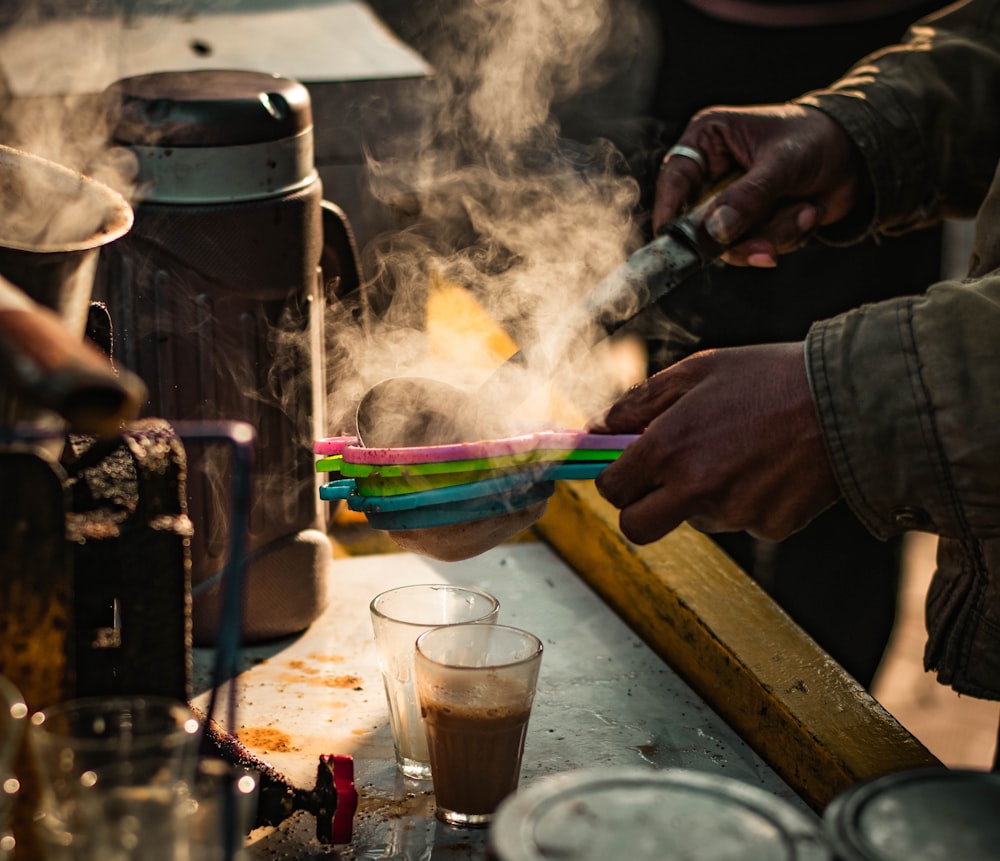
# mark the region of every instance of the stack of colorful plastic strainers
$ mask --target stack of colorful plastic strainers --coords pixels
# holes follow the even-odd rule
[[[390,531],[446,526],[498,516],[531,506],[551,496],[559,479],[593,479],[638,436],[589,434],[583,431],[545,431],[502,439],[426,447],[366,448],[353,437],[339,437],[315,441],[316,470],[330,477],[319,489],[323,500],[345,500],[351,510],[364,513],[373,528]]]

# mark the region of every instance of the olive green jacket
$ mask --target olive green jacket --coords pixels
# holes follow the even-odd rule
[[[807,368],[833,466],[847,503],[872,533],[884,539],[913,529],[940,535],[937,571],[928,594],[925,666],[961,693],[1000,700],[1000,176],[1000,0],[973,0],[914,25],[901,45],[870,55],[830,88],[808,94],[799,102],[821,108],[844,126],[865,155],[874,192],[874,211],[839,225],[828,241],[847,242],[866,234],[902,232],[949,217],[976,217],[976,238],[968,279],[934,284],[923,294],[868,305],[812,326],[806,341]]]

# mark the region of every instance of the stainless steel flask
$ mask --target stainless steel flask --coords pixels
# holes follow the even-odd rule
[[[322,189],[313,161],[312,115],[309,94],[300,82],[257,72],[204,70],[148,74],[118,81],[106,91],[113,143],[131,150],[137,163],[134,229],[102,263],[101,285],[113,320],[117,360],[141,376],[149,388],[148,414],[175,421],[243,420],[253,425],[257,434],[244,591],[243,636],[249,642],[281,636],[306,628],[325,607],[332,552],[317,494],[312,441],[322,435],[324,410],[322,312],[318,269],[323,249]],[[193,630],[196,645],[215,641],[228,534],[229,467],[222,447],[195,450],[189,445],[189,512],[195,529],[192,541]]]

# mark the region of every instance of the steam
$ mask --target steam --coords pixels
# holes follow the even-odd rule
[[[373,275],[368,289],[376,312],[371,328],[357,345],[340,340],[340,348],[356,357],[357,373],[335,382],[330,412],[333,419],[379,379],[400,375],[424,376],[465,387],[480,385],[504,356],[466,349],[462,355],[441,354],[423,333],[427,293],[440,283],[463,286],[525,353],[528,370],[516,396],[500,405],[508,421],[530,423],[552,418],[552,389],[569,413],[584,417],[608,401],[622,384],[602,363],[602,350],[586,351],[592,334],[566,342],[566,332],[587,327],[572,315],[588,290],[640,244],[634,214],[640,193],[618,150],[606,140],[580,142],[564,137],[552,106],[593,88],[616,70],[607,58],[630,54],[609,40],[621,27],[611,28],[611,0],[481,0],[437,4],[436,32],[422,47],[435,70],[432,118],[420,140],[407,140],[398,156],[368,160],[374,193],[399,213],[400,228],[381,235],[365,248],[365,270]],[[617,3],[616,16],[632,15],[630,3]],[[340,423],[349,428],[352,416],[341,413]]]
[[[635,0],[435,0],[432,11],[414,9],[425,29],[419,48],[435,69],[428,122],[419,134],[369,156],[368,169],[374,194],[397,213],[397,227],[366,245],[364,264],[372,312],[358,328],[355,307],[334,309],[330,321],[328,425],[333,434],[354,429],[353,408],[366,390],[381,379],[402,374],[426,376],[471,388],[482,383],[505,356],[488,345],[432,343],[425,331],[427,296],[438,285],[460,285],[528,356],[527,371],[514,399],[503,402],[504,417],[531,425],[551,421],[571,425],[607,403],[624,384],[607,364],[602,346],[587,352],[589,337],[565,339],[583,325],[570,317],[586,292],[640,244],[634,213],[640,193],[618,150],[608,140],[573,140],[561,128],[553,106],[586,96],[634,60],[640,23]],[[0,112],[6,141],[97,178],[135,201],[134,160],[127,150],[107,147],[107,115],[99,100],[69,97],[33,100],[30,108]],[[51,0],[40,4],[20,3],[23,20],[0,30],[1,63],[24,75],[18,29],[43,23],[55,53],[87,57],[70,65],[104,81],[116,79],[126,39],[116,40],[109,19],[125,34],[131,7],[108,0]],[[70,72],[50,63],[35,70],[54,91],[70,90],[59,77]],[[164,0],[151,10],[176,11],[179,4]],[[285,388],[282,408],[296,412]],[[290,344],[293,366],[298,350],[314,346]],[[298,399],[308,386],[304,380],[291,398]],[[101,28],[87,23],[103,17]]]
[[[118,77],[122,48],[121,34],[126,22],[121,5],[110,0],[44,0],[40,2],[15,2],[0,14],[0,134],[5,143],[71,168],[108,185],[128,198],[131,194],[131,179],[135,171],[134,160],[125,150],[108,148],[107,118],[102,100],[92,94],[101,92],[106,83]],[[29,98],[14,98],[28,93]]]

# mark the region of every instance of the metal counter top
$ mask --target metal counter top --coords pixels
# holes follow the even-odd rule
[[[386,705],[374,647],[367,603],[381,590],[410,583],[443,582],[477,585],[495,594],[501,602],[500,621],[530,630],[543,640],[545,649],[534,708],[528,730],[521,779],[522,788],[543,775],[584,767],[623,765],[690,768],[720,774],[759,786],[813,815],[787,784],[544,543],[507,544],[465,562],[443,563],[404,553],[335,559],[328,610],[302,636],[244,648],[238,686],[237,736],[253,752],[303,789],[313,788],[320,754],[351,754],[360,800],[350,845],[324,846],[315,840],[315,819],[299,812],[276,829],[260,829],[251,836],[249,858],[309,858],[483,859],[487,831],[454,829],[434,820],[431,782],[408,780],[395,771]],[[211,658],[210,649],[195,651],[194,705],[205,708]]]

